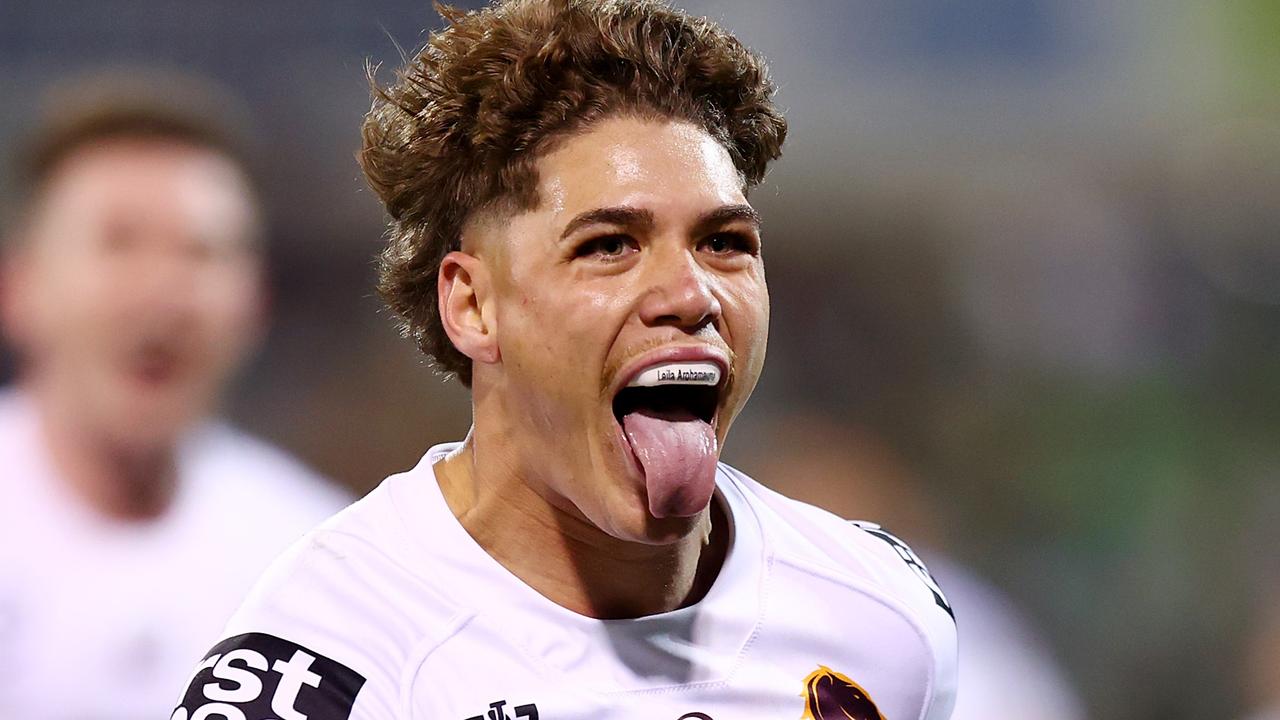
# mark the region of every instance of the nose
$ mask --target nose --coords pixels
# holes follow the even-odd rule
[[[669,326],[692,332],[708,325],[718,325],[722,310],[720,302],[713,290],[713,279],[707,271],[700,266],[689,249],[684,248],[655,258],[649,273],[649,287],[642,300],[639,313],[642,321],[650,327]]]
[[[198,303],[202,285],[199,264],[190,257],[190,253],[178,247],[157,246],[144,253],[138,253],[131,264],[128,283],[135,302],[142,306],[141,314],[152,317],[169,317],[175,322],[187,320],[193,314]]]

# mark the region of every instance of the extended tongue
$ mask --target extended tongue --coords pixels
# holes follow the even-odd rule
[[[713,428],[709,423],[687,412],[657,412],[642,409],[628,414],[622,420],[623,428],[634,453],[644,468],[650,511],[655,518],[686,517],[698,514],[708,505],[714,491],[718,444]]]

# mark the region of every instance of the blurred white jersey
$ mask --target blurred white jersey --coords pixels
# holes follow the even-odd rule
[[[191,663],[208,648],[262,571],[284,549],[347,502],[349,498],[282,453],[220,424],[209,424],[188,436],[179,453],[180,486],[172,506],[161,518],[143,523],[114,522],[91,510],[54,474],[31,400],[17,391],[0,391],[0,717],[10,720],[134,720],[168,716],[176,689],[187,679]]]
[[[931,556],[932,573],[947,587],[948,598],[960,618],[959,691],[951,720],[1083,720],[1088,716],[1080,697],[1045,645],[1041,644],[1038,631],[1011,600],[966,569]]]
[[[858,720],[947,720],[955,693],[955,625],[945,598],[910,549],[874,525],[857,525],[774,493],[725,465],[719,465],[717,497],[733,521],[729,555],[706,598],[688,608],[634,620],[603,621],[581,616],[550,602],[495,562],[461,527],[443,499],[431,466],[459,446],[434,447],[414,470],[388,478],[370,495],[313,532],[276,563],[229,624],[225,637],[197,667],[172,719],[409,720],[754,720],[854,718]]]

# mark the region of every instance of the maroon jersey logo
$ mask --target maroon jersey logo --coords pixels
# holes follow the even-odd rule
[[[885,720],[866,691],[847,677],[824,666],[818,668],[805,679],[805,693],[806,701],[805,712],[801,720]]]

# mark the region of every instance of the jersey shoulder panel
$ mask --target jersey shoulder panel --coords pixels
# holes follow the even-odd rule
[[[295,519],[309,529],[349,504],[352,499],[348,492],[282,449],[220,421],[209,421],[196,430],[184,445],[184,451],[197,480],[216,485],[225,493],[250,494],[266,505],[273,501],[281,504],[272,510],[282,519]]]
[[[222,638],[198,665],[173,717],[177,720],[223,711],[224,704],[248,717],[306,718],[310,720],[344,720],[401,717],[403,675],[420,645],[446,629],[459,610],[435,588],[401,562],[403,548],[386,495],[377,489],[302,538],[273,564],[226,626]]]
[[[34,408],[30,399],[24,392],[12,387],[0,388],[0,455],[6,458],[6,472],[0,472],[0,480],[17,477],[13,467],[15,459],[22,462],[27,462],[32,450],[31,446],[35,438],[37,423]]]
[[[773,555],[796,566],[812,568],[817,573],[843,578],[852,585],[861,587],[892,607],[918,630],[932,652],[932,698],[927,707],[924,720],[942,720],[948,717],[954,702],[957,676],[956,655],[957,642],[955,618],[949,601],[920,558],[906,543],[875,523],[863,521],[849,521],[817,507],[788,498],[728,466],[723,466],[759,515],[766,544]]]
[[[820,508],[787,497],[768,488],[735,469],[724,466],[758,510],[768,542],[774,552],[799,558],[838,574],[852,575],[864,582],[869,582],[895,598],[919,610],[937,610],[953,618],[950,604],[918,555],[903,541],[874,522],[844,519]]]

